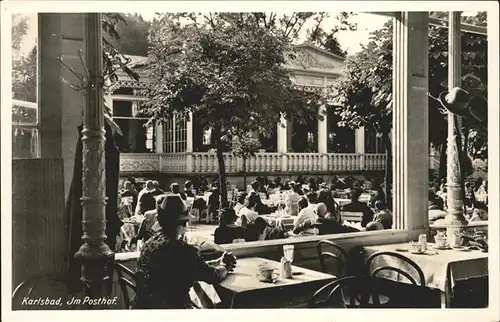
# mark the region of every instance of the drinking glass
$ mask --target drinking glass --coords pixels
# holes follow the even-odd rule
[[[294,245],[284,245],[283,248],[284,256],[288,261],[293,262],[294,256]]]

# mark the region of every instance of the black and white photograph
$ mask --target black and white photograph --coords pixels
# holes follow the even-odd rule
[[[178,319],[189,319],[182,310],[214,311],[221,320],[229,309],[294,309],[285,319],[298,319],[292,315],[336,321],[346,312],[372,312],[358,309],[402,309],[399,318],[387,317],[383,321],[411,319],[421,312],[462,312],[480,322],[498,319],[499,206],[498,201],[498,2],[424,2],[412,9],[411,2],[285,2],[138,2],[101,2],[80,1],[72,3],[7,1],[2,3],[2,312],[8,322],[24,311],[113,311],[125,318],[149,319],[149,313],[135,316],[135,310],[154,310],[158,318],[174,309]],[[252,311],[231,317],[253,320]],[[374,310],[382,314],[395,310]]]

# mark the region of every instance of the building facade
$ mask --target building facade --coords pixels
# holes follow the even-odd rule
[[[148,98],[141,96],[141,90],[148,84],[147,57],[127,56],[131,59],[130,66],[140,77],[139,81],[132,80],[126,74],[120,74],[119,79],[112,92],[107,94],[106,101],[112,107],[114,120],[121,128],[123,135],[116,135],[116,143],[121,152],[120,168],[122,176],[157,177],[158,175],[173,178],[188,178],[194,174],[212,176],[218,173],[218,166],[215,152],[211,149],[210,131],[204,131],[197,124],[196,114],[189,119],[175,117],[168,121],[146,126],[147,117],[140,115],[140,105]],[[254,176],[264,175],[273,176],[295,176],[300,173],[310,175],[327,176],[333,174],[346,173],[379,172],[385,170],[385,154],[383,143],[374,133],[362,128],[356,130],[338,126],[338,117],[331,112],[325,116],[302,124],[288,120],[284,128],[277,124],[271,134],[266,136],[255,134],[260,143],[259,151],[247,160],[234,156],[229,150],[225,154],[226,173],[229,177]],[[296,84],[312,88],[326,88],[335,83],[342,71],[344,59],[307,43],[295,46],[296,56],[287,62],[287,66],[293,73]]]

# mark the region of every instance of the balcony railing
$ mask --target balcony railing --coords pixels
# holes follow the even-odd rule
[[[385,169],[385,154],[331,153],[327,154],[313,153],[288,153],[284,154],[271,152],[267,153],[257,153],[244,161],[241,157],[237,157],[230,153],[224,153],[226,173],[272,173],[277,172],[288,173],[341,172],[380,171]],[[120,159],[120,171],[127,173],[141,173],[156,172],[182,174],[180,173],[217,173],[219,168],[216,154],[208,152],[195,152],[191,153],[152,154],[122,153]]]

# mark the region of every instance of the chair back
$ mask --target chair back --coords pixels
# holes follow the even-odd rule
[[[326,263],[327,259],[334,260],[337,264],[337,270],[335,273],[337,277],[343,276],[344,269],[346,265],[347,259],[347,253],[342,247],[335,243],[328,240],[321,240],[316,245],[318,257],[321,265],[321,269],[324,273],[328,273],[328,269]],[[324,249],[328,249],[328,251],[324,251]]]
[[[386,271],[398,273],[403,276],[410,281],[413,285],[425,287],[425,277],[423,272],[421,268],[413,261],[407,257],[401,254],[394,252],[386,251],[382,251],[371,255],[367,260],[365,266],[366,271],[368,275],[374,277],[378,276],[381,272]],[[372,271],[371,267],[374,260],[383,257],[393,257],[403,262],[404,268],[412,268],[418,274],[418,280],[409,272],[397,267],[387,265],[378,267]]]
[[[372,278],[368,276],[350,276],[338,279],[327,284],[322,287],[314,293],[308,304],[308,308],[369,308],[378,307],[379,304],[378,299],[372,287]]]
[[[117,274],[118,280],[122,293],[124,302],[127,309],[131,309],[132,299],[129,294],[129,289],[133,291],[135,295],[137,290],[136,275],[134,272],[124,265],[120,263],[115,263],[115,270]]]
[[[343,221],[356,222],[361,222],[363,217],[363,213],[361,212],[353,212],[343,211],[342,210],[341,215]]]

